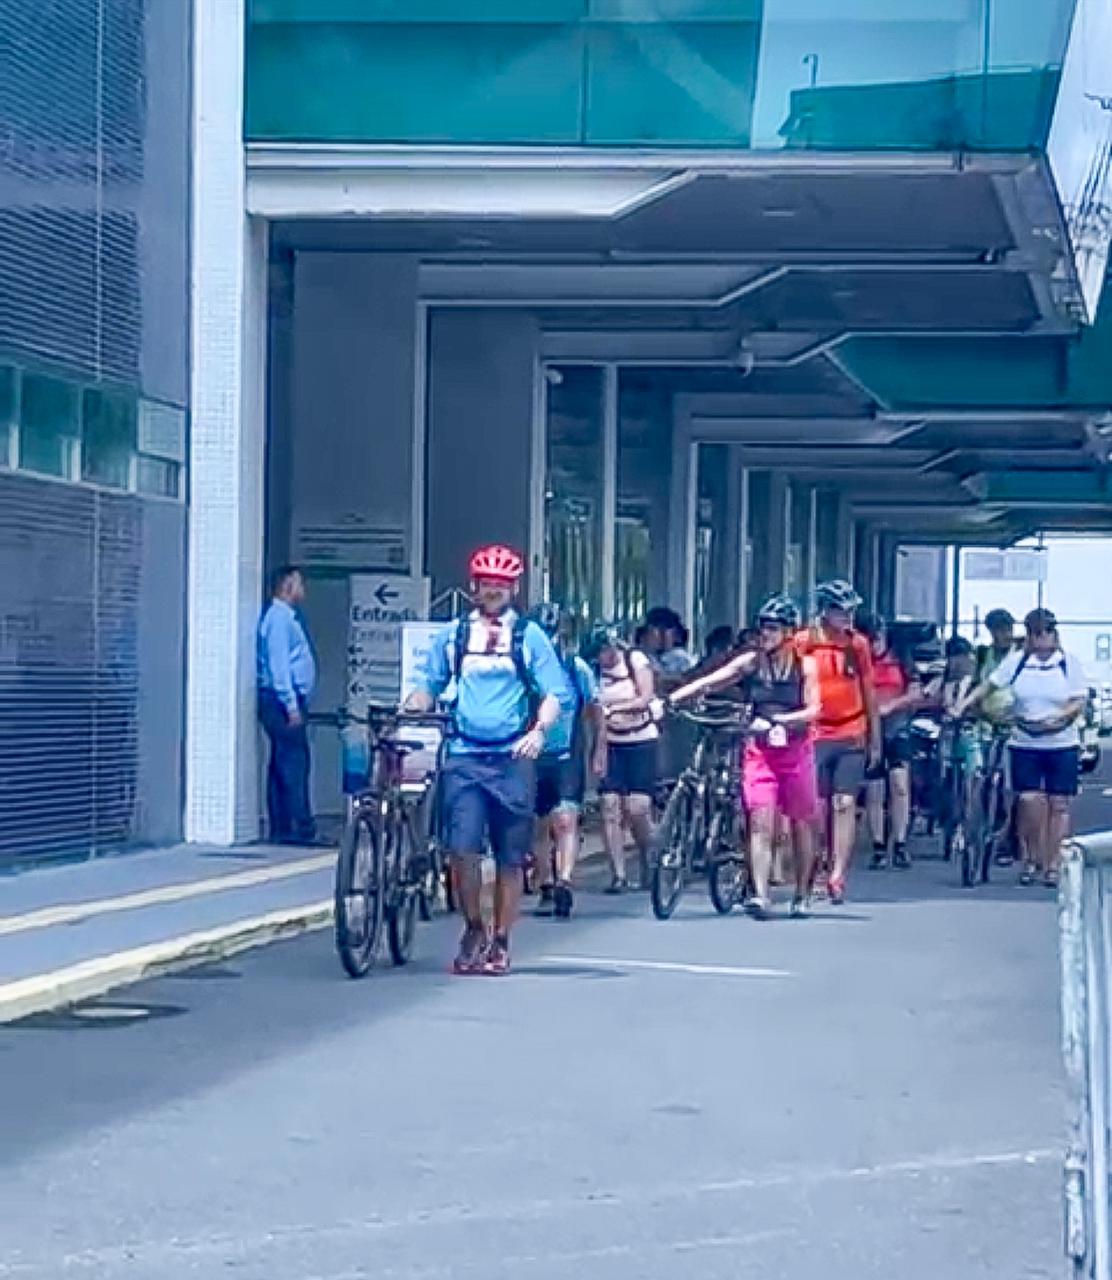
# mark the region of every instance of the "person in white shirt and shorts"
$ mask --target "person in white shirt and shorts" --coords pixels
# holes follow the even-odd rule
[[[1048,888],[1057,886],[1063,841],[1068,834],[1071,804],[1079,789],[1081,740],[1078,722],[1089,691],[1080,659],[1062,649],[1055,614],[1041,607],[1028,614],[1025,620],[1026,636],[1024,646],[1004,659],[970,697],[966,705],[971,706],[994,693],[1010,694],[1012,731],[1008,742],[1011,784],[1018,801],[1017,829],[1024,860],[1021,883],[1031,884],[1040,874]]]

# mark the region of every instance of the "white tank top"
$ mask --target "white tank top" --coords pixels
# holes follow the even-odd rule
[[[600,672],[600,702],[605,713],[608,706],[630,702],[640,695],[634,676],[636,672],[652,669],[647,657],[638,651],[627,652],[612,669]],[[606,722],[608,744],[617,745],[650,742],[659,739],[659,729],[647,709],[607,715]]]

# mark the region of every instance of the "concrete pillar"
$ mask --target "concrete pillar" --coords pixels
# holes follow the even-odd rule
[[[292,559],[302,560],[306,531],[321,526],[357,527],[381,537],[381,549],[366,569],[408,573],[419,536],[419,513],[414,511],[412,475],[423,464],[415,445],[415,367],[417,347],[417,261],[414,257],[352,253],[298,253],[295,264],[293,336],[294,354],[291,469]]]
[[[277,472],[285,470],[286,531],[283,545],[269,547],[271,564],[290,559],[306,568],[309,590],[305,609],[318,658],[317,707],[334,708],[347,702],[349,574],[361,571],[408,573],[422,558],[423,450],[419,445],[423,423],[416,401],[421,314],[417,301],[417,263],[415,257],[338,252],[297,253],[293,267],[288,443],[282,448],[282,432],[276,435],[272,452],[272,500],[282,491],[273,484]],[[334,729],[312,727],[314,805],[319,814],[336,811],[339,741]]]
[[[891,618],[896,617],[898,612],[897,591],[897,565],[898,549],[895,541],[890,535],[883,535],[879,537],[878,556],[878,581],[876,607],[882,615]]]
[[[539,331],[531,318],[512,312],[449,310],[433,314],[429,351],[427,568],[432,577],[434,593],[465,584],[467,557],[473,548],[487,541],[505,542],[523,550],[536,546],[532,527],[538,517],[534,492],[538,473],[542,483],[539,519],[543,521],[543,434],[536,440],[537,390],[541,374],[537,356]]]
[[[723,603],[720,621],[736,629],[740,628],[744,614],[744,588],[747,508],[746,477],[743,467],[743,452],[740,446],[730,444],[727,448],[727,478],[726,525],[724,533],[723,578]]]
[[[806,616],[812,612],[814,604],[814,589],[817,581],[818,569],[818,489],[813,485],[806,488],[807,506],[807,513],[803,584],[803,598],[800,602]]]
[[[685,618],[693,617],[694,610],[694,578],[696,511],[698,496],[697,446],[693,445],[685,423],[673,413],[669,502],[667,603]]]
[[[258,732],[255,717],[255,628],[263,594],[262,560],[265,459],[266,318],[268,239],[266,224],[247,216],[243,122],[245,7],[241,0],[221,4],[199,3],[194,6],[193,53],[193,105],[190,501],[184,829],[187,840],[224,845],[258,836]]]
[[[869,554],[869,541],[867,529],[863,522],[854,520],[852,524],[853,570],[851,577],[855,584],[859,593],[864,597],[871,607],[874,598],[870,588],[870,580],[871,566]]]
[[[818,527],[816,545],[818,581],[834,578],[853,578],[854,532],[852,510],[842,494],[834,490],[819,490],[817,512]]]
[[[791,517],[789,484],[786,476],[780,472],[759,471],[750,473],[750,533],[753,543],[753,579],[749,602],[750,615],[769,595],[785,590],[788,574],[788,543]]]

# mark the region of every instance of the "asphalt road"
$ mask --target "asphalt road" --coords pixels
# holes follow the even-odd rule
[[[785,1280],[963,1280],[1061,1275],[1060,1168],[1066,1110],[1059,1058],[1054,904],[1048,892],[1000,883],[972,893],[956,889],[953,869],[924,858],[912,873],[857,874],[852,903],[807,922],[716,919],[698,889],[667,925],[649,919],[645,900],[588,897],[573,923],[527,922],[517,942],[515,975],[504,981],[447,977],[457,926],[443,920],[423,931],[418,964],[355,984],[341,977],[326,934],[282,944],[221,967],[146,984],[84,1011],[0,1029],[0,1276],[301,1279],[564,1280],[571,1270],[592,1280],[769,1277]],[[1080,827],[1112,826],[1106,780],[1087,791]]]

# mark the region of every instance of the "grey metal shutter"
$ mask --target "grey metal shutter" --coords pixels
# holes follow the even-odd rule
[[[10,474],[0,474],[0,864],[31,856],[95,853],[124,846],[133,836],[136,819],[138,691],[137,637],[143,505],[139,499]]]

